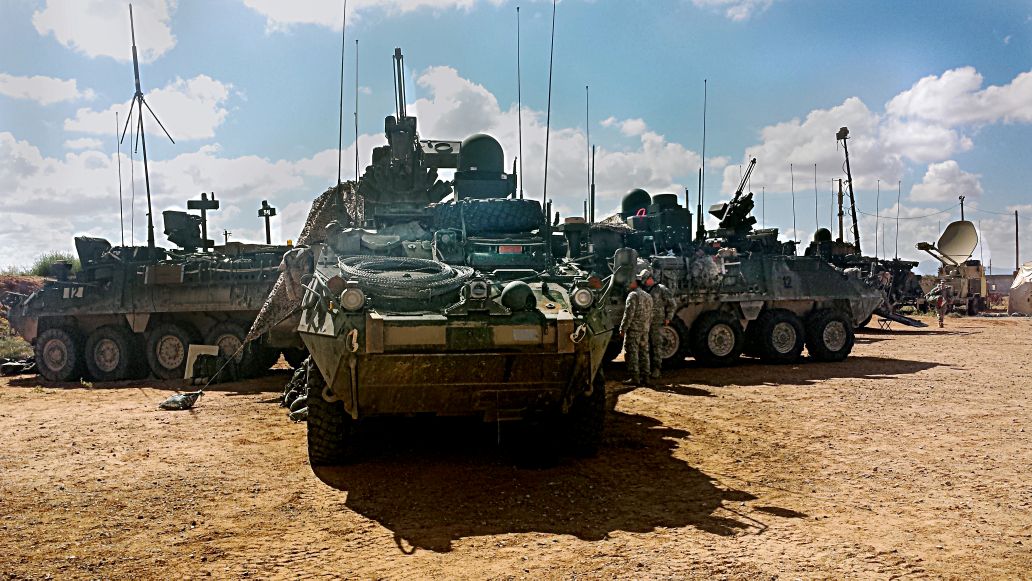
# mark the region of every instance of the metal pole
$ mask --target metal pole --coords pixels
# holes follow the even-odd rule
[[[843,189],[843,181],[840,177],[838,180],[838,197],[837,201],[838,205],[838,221],[839,231],[838,242],[844,242],[844,221],[843,200],[844,196]]]
[[[556,6],[556,0],[553,0],[553,9],[551,29],[550,57],[549,66],[548,91],[546,119],[546,136],[544,156],[543,195],[542,201],[543,206],[547,206],[548,197],[547,188],[548,169],[549,147],[550,128],[551,98],[552,78],[554,54],[554,41]],[[551,219],[549,218],[546,213],[546,218]]]
[[[960,206],[961,221],[965,221],[964,202],[965,198],[964,194],[959,196]]]
[[[1015,210],[1014,214],[1015,222],[1015,277],[1020,269],[1020,257],[1019,234],[1019,225],[1018,210]]]

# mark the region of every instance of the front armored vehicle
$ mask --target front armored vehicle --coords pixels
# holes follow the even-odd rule
[[[360,422],[369,417],[426,415],[479,417],[485,421],[534,420],[570,452],[591,454],[597,446],[605,416],[605,387],[599,367],[612,330],[602,306],[602,283],[572,263],[552,258],[552,233],[539,203],[516,197],[516,175],[505,171],[502,147],[491,136],[476,134],[461,142],[418,139],[415,117],[405,114],[403,94],[396,114],[385,118],[387,145],[377,148],[357,187],[365,212],[361,228],[331,222],[325,242],[310,246],[312,271],[300,279],[304,292],[299,332],[315,366],[308,379],[308,452],[312,466],[349,462],[358,448]],[[400,88],[404,86],[400,51],[394,53]],[[439,169],[455,169],[453,181],[438,180]]]

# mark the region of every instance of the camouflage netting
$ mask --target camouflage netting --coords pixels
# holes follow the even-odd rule
[[[301,296],[297,289],[302,275],[307,272],[312,259],[307,247],[325,240],[327,226],[333,221],[345,227],[355,227],[363,222],[364,204],[356,189],[355,181],[348,181],[338,186],[332,187],[318,197],[313,203],[307,219],[293,249],[286,254],[280,266],[280,275],[245,340],[250,341],[262,335],[290,316],[300,305]]]

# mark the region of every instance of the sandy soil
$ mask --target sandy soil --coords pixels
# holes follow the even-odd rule
[[[0,577],[115,578],[163,577],[293,578],[298,576],[532,578],[580,577],[740,579],[853,578],[1032,578],[1032,405],[1032,321],[1020,319],[949,319],[947,329],[869,331],[860,335],[853,357],[845,363],[773,367],[750,363],[730,370],[685,369],[669,373],[662,385],[622,395],[599,457],[540,467],[518,466],[514,455],[495,445],[495,427],[459,422],[405,422],[371,428],[365,462],[314,475],[306,462],[304,424],[290,424],[275,399],[285,376],[217,387],[191,412],[162,412],[155,407],[176,385],[159,382],[105,386],[40,386],[35,376],[0,380]]]

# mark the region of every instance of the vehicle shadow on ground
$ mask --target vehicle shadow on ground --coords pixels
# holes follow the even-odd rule
[[[721,510],[725,502],[743,502],[756,499],[752,493],[721,487],[714,479],[672,455],[680,440],[689,436],[686,431],[671,428],[650,417],[612,412],[608,415],[606,436],[598,457],[587,459],[559,459],[550,466],[531,468],[516,466],[495,444],[494,425],[460,423],[462,431],[441,421],[422,424],[436,427],[431,433],[412,433],[411,421],[391,423],[402,431],[367,434],[362,443],[366,457],[354,465],[318,469],[315,474],[328,485],[347,492],[346,507],[393,530],[398,547],[407,553],[419,549],[449,552],[454,541],[467,537],[532,532],[572,535],[584,540],[602,540],[615,531],[649,532],[661,527],[678,528],[690,526],[713,534],[726,536],[765,530],[766,525],[730,510]]]
[[[20,375],[7,378],[7,385],[11,387],[26,388],[103,390],[107,389],[144,388],[173,392],[191,392],[202,388],[205,384],[193,385],[185,380],[162,380],[151,378],[103,382],[84,381],[68,382],[51,382],[37,375]],[[269,371],[268,375],[256,378],[222,383],[213,383],[205,388],[205,391],[244,395],[269,392],[282,392],[285,385],[291,378],[293,371],[288,369],[275,369]]]
[[[707,368],[691,363],[682,368],[664,372],[664,377],[655,382],[654,389],[687,395],[698,395],[699,386],[711,387],[781,385],[809,385],[836,378],[871,379],[890,380],[938,367],[940,363],[880,357],[852,356],[844,361],[835,363],[820,363],[804,360],[792,365],[769,365],[754,359],[743,358],[734,368]]]

